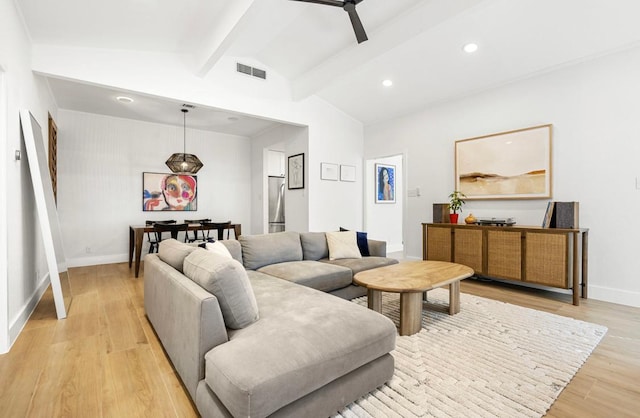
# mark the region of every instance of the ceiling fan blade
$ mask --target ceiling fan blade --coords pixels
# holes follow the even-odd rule
[[[355,8],[355,3],[349,3],[345,2],[343,9],[347,12],[351,21],[357,40],[359,44],[363,42],[368,40],[365,30]]]
[[[355,6],[364,0],[346,0],[342,1],[336,0],[291,0],[293,1],[297,1],[324,5],[335,6],[343,8],[348,14],[358,42],[359,44],[368,40],[365,30],[359,17],[356,11]]]
[[[320,4],[325,5],[341,7],[342,8],[346,4],[342,1],[336,0],[293,0],[291,1],[296,1],[312,3]]]

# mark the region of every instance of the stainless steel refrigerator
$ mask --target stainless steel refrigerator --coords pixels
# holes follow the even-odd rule
[[[268,176],[268,209],[269,229],[269,233],[285,231],[285,209],[284,205],[285,181],[285,177]]]

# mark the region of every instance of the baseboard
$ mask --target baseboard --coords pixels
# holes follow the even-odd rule
[[[111,255],[101,256],[81,257],[72,259],[67,259],[67,267],[80,267],[97,265],[108,264],[120,263],[124,262],[128,262],[128,254],[115,254]],[[144,253],[141,258],[144,259]]]
[[[640,307],[640,292],[636,292],[589,284],[588,289],[588,295],[589,299],[594,299],[619,304],[634,307]]]
[[[406,260],[410,260],[415,261],[422,260],[422,259],[421,255],[420,257],[416,256],[406,255],[405,258]]]
[[[21,310],[17,317],[12,322],[9,329],[10,346],[9,349],[13,344],[26,324],[29,318],[35,309],[48,287],[50,282],[48,271]]]
[[[397,252],[401,252],[404,250],[404,246],[401,244],[398,244],[394,245],[387,245],[386,251],[388,252],[386,253]]]
[[[596,300],[634,307],[640,307],[640,293],[612,288],[588,284],[588,299]],[[490,277],[486,277],[486,280],[510,284],[519,286],[572,295],[572,289],[562,289],[531,283],[524,282],[520,283],[515,281],[498,279]]]

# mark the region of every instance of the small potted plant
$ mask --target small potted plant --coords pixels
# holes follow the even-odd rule
[[[450,201],[449,202],[449,206],[451,211],[450,215],[450,222],[453,224],[458,224],[458,212],[465,203],[466,202],[462,199],[467,197],[466,195],[459,191],[454,190],[449,196]]]

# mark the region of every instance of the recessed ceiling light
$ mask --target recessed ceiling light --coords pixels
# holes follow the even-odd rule
[[[393,81],[389,79],[386,79],[382,81],[382,85],[386,87],[389,87],[393,85]]]
[[[132,103],[134,100],[132,98],[125,96],[120,96],[116,97],[117,100],[123,103]]]
[[[477,51],[478,49],[478,45],[474,43],[468,43],[463,46],[463,50],[468,53],[473,53]]]

